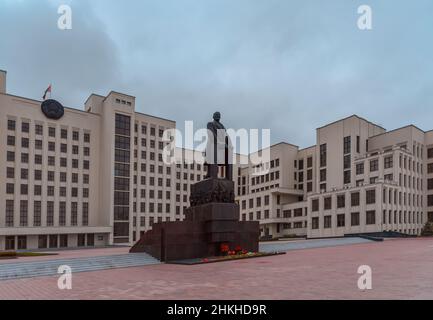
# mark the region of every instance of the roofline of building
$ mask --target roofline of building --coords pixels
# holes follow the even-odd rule
[[[7,93],[0,93],[2,95],[9,96],[15,98],[21,99],[36,103],[41,104],[42,102],[41,100],[31,99],[33,98],[28,98],[20,96]],[[83,113],[88,114],[99,116],[99,114],[83,110],[70,107],[69,107],[62,105],[65,109],[66,109]]]
[[[314,148],[318,145],[314,144],[316,145],[312,145],[308,147],[302,148],[304,149],[299,149],[299,152],[312,148]]]
[[[96,96],[101,98],[105,98],[103,99],[107,98],[105,96],[94,93],[90,94],[88,98],[86,100],[84,104],[86,104],[92,96]]]
[[[429,131],[425,131],[416,126],[412,124],[411,124],[398,128],[382,133],[369,137],[369,139],[386,134],[387,134],[400,130],[407,128],[412,127],[424,133],[428,132]],[[433,131],[433,130],[429,130],[432,131]]]
[[[109,96],[112,94],[116,94],[123,95],[134,99],[137,97],[128,94],[119,92],[117,91],[111,90],[105,98],[104,100]]]
[[[383,127],[366,119],[355,114],[353,114],[351,115],[346,117],[332,122],[323,126],[316,128],[316,130],[319,130],[324,128],[342,121],[344,121],[353,117],[355,117],[359,119],[367,122],[368,123],[378,127],[386,131],[387,130]]]
[[[137,114],[146,116],[162,120],[170,122],[176,124],[176,121],[174,120],[172,120],[164,118],[157,116],[152,115],[143,113],[141,112],[135,111],[133,111]]]
[[[267,149],[270,148],[275,147],[281,144],[287,145],[298,148],[299,150],[299,146],[297,145],[292,144],[287,142],[282,141],[277,143],[276,143],[270,146],[271,147],[262,148],[261,150]]]

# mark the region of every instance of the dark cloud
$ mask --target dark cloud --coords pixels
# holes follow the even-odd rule
[[[65,105],[81,108],[90,93],[94,91],[105,91],[116,84],[119,79],[119,65],[117,49],[104,28],[104,24],[95,16],[92,8],[78,2],[74,3],[72,30],[58,30],[57,21],[60,16],[57,12],[57,6],[47,1],[10,1],[1,4],[0,17],[0,26],[2,42],[2,48],[0,52],[0,68],[8,70],[8,91],[15,94],[33,98],[40,99],[48,84],[52,82],[53,90],[53,97],[63,101]]]
[[[34,5],[24,10],[17,5],[9,6],[0,12],[0,28],[13,29],[6,37],[6,50],[0,50],[0,62],[5,64],[13,81],[10,88],[24,95],[36,95],[49,80],[56,83],[67,101],[78,107],[92,91],[105,93],[111,89],[119,90],[136,96],[140,111],[176,120],[181,127],[184,120],[193,120],[203,126],[215,110],[222,111],[224,124],[236,128],[272,128],[272,142],[286,141],[305,147],[315,143],[315,128],[354,113],[367,118],[390,129],[412,123],[424,129],[431,129],[428,116],[433,100],[432,90],[433,48],[430,40],[433,29],[431,0],[399,1],[368,0],[373,10],[373,31],[357,30],[357,7],[365,2],[338,0],[325,1],[249,0],[212,0],[118,1],[97,0],[93,1],[73,1],[74,29],[70,34],[56,30],[57,13],[51,6]],[[24,28],[11,28],[18,20],[25,20]]]

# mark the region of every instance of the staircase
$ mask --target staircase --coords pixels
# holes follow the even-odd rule
[[[103,270],[119,268],[135,267],[149,265],[159,264],[161,262],[145,253],[131,253],[129,254],[106,256],[91,257],[59,260],[39,261],[36,262],[0,263],[0,280],[4,280],[48,276],[58,275],[58,268],[62,265],[66,265],[70,267],[73,273]]]

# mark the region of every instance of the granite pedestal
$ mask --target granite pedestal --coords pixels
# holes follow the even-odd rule
[[[150,231],[146,232],[136,244],[132,247],[131,252],[145,252],[162,261],[169,261],[217,256],[221,254],[220,250],[221,244],[227,244],[231,251],[238,247],[251,252],[258,252],[259,223],[255,221],[239,221],[239,207],[234,201],[234,184],[231,180],[213,178],[201,181],[192,186],[190,199],[191,207],[186,209],[184,221],[155,223]]]

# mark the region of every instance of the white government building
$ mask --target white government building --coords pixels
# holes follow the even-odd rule
[[[112,91],[106,96],[92,94],[85,103],[84,111],[64,107],[64,116],[57,120],[49,118],[41,111],[41,101],[6,94],[6,71],[0,71],[0,131],[2,152],[0,158],[0,250],[106,246],[114,244],[131,245],[156,222],[183,220],[183,210],[189,205],[190,185],[203,179],[206,174],[204,166],[195,162],[166,165],[162,158],[162,150],[168,142],[163,141],[164,130],[177,127],[174,121],[135,112],[135,97]],[[342,236],[351,234],[393,231],[414,235],[419,234],[427,219],[433,220],[433,131],[425,132],[412,125],[388,132],[383,128],[357,116],[352,116],[317,129],[317,145],[304,149],[284,142],[270,147],[270,161],[259,166],[237,165],[234,171],[234,176],[240,210],[240,219],[260,221],[262,236],[271,238],[295,235],[312,238]],[[177,149],[186,159],[194,159],[198,154],[194,151]]]

